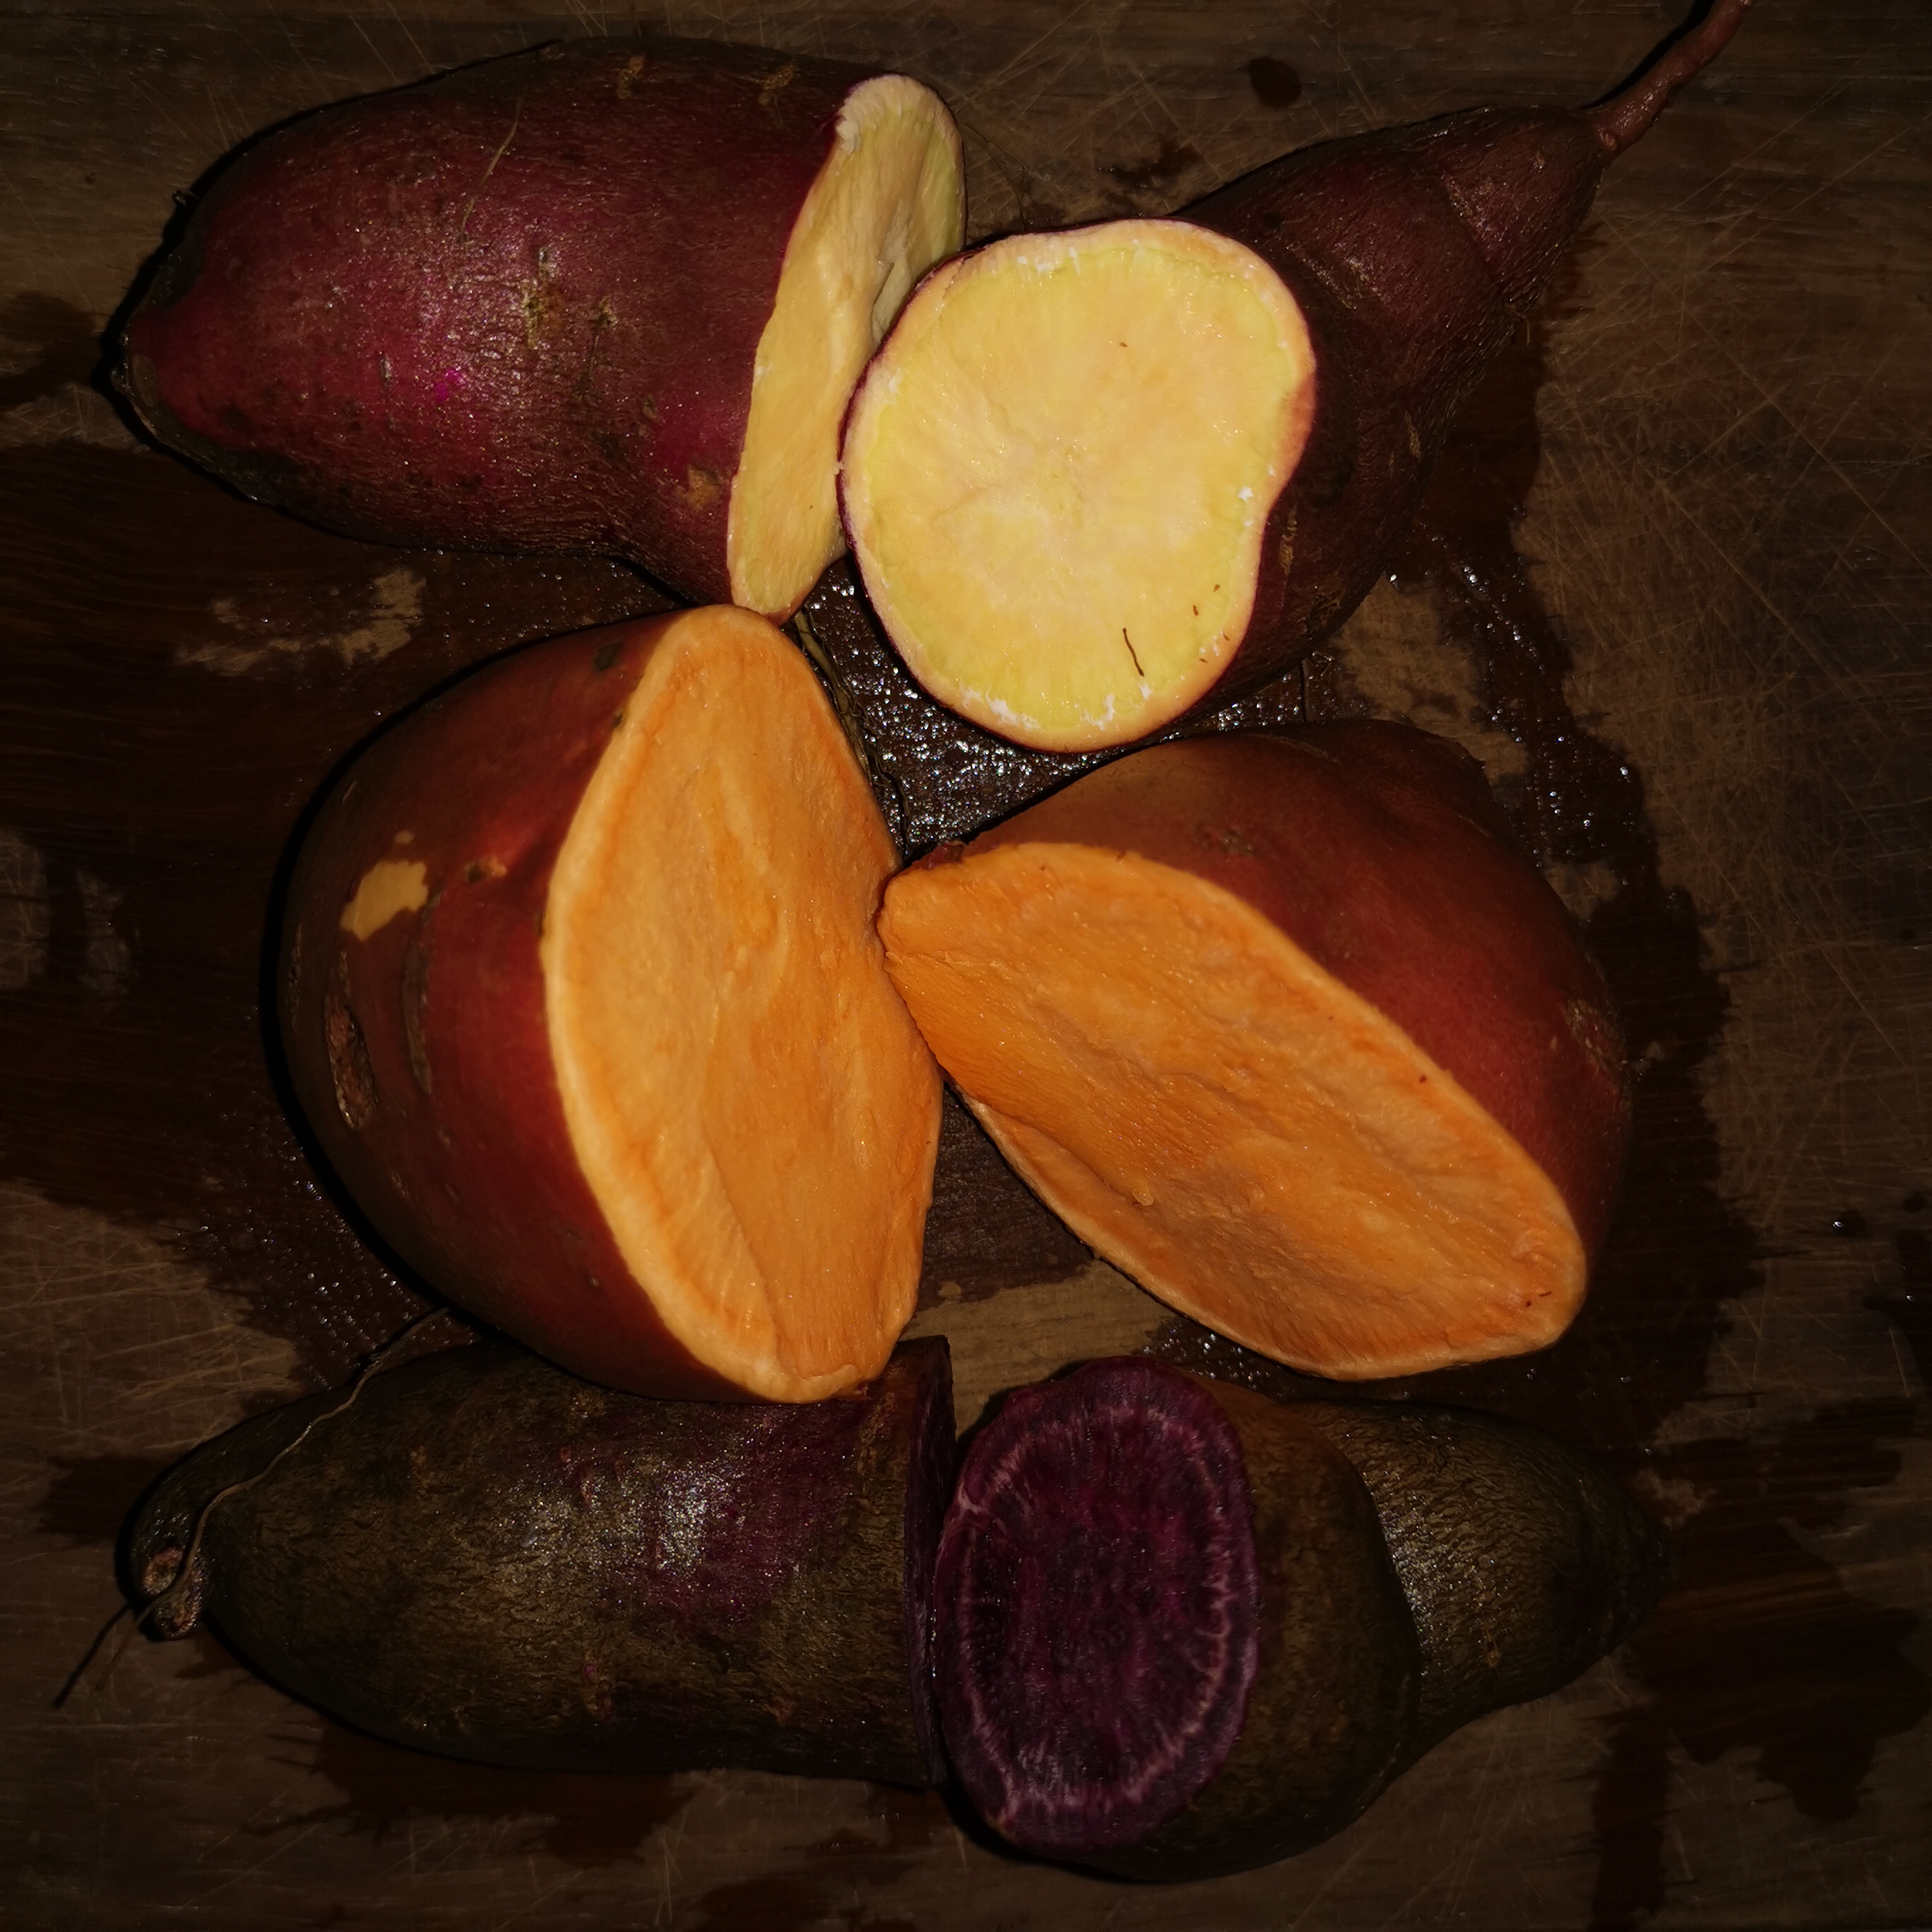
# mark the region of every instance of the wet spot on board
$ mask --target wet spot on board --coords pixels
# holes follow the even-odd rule
[[[14,828],[0,825],[0,994],[24,988],[46,973],[50,955],[52,908],[46,862],[39,849]]]
[[[867,1792],[866,1829],[842,1830],[804,1849],[797,1862],[785,1870],[714,1888],[700,1899],[691,1932],[784,1932],[784,1928],[815,1926],[835,1918],[855,1932],[914,1932],[914,1921],[889,1913],[881,1916],[838,1903],[882,1887],[904,1873],[929,1846],[952,1834],[954,1822],[939,1794],[874,1786]]]
[[[1168,198],[1174,188],[1193,170],[1204,168],[1203,157],[1192,146],[1171,133],[1162,135],[1154,155],[1144,160],[1130,163],[1099,164],[1098,172],[1118,183],[1130,196],[1138,197],[1154,194]]]
[[[380,574],[369,586],[361,608],[350,612],[340,628],[285,632],[286,612],[252,612],[234,597],[217,597],[208,608],[216,624],[232,635],[185,646],[178,653],[178,662],[238,676],[306,653],[335,654],[346,666],[366,658],[380,660],[407,646],[422,615],[424,579],[412,568],[400,565]]]
[[[116,1541],[130,1512],[146,1490],[171,1464],[173,1459],[130,1456],[52,1457],[50,1466],[54,1473],[41,1499],[37,1526],[43,1534],[63,1538],[73,1544],[108,1544]]]
[[[698,1787],[691,1779],[602,1772],[538,1772],[466,1763],[405,1749],[327,1721],[308,1766],[340,1790],[342,1798],[255,1827],[255,1835],[274,1838],[333,1822],[380,1844],[420,1820],[460,1820],[486,1827],[504,1854],[544,1853],[583,1870],[634,1860],[655,1832],[688,1804]],[[295,1761],[293,1739],[284,1762]]]
[[[1297,71],[1286,62],[1273,56],[1258,56],[1247,62],[1246,76],[1255,98],[1262,106],[1276,112],[1291,107],[1301,98],[1303,84]]]

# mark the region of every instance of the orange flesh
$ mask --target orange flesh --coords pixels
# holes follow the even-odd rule
[[[1015,1168],[1087,1242],[1155,1294],[1225,1335],[1300,1370],[1349,1379],[1403,1374],[1534,1349],[1554,1340],[1581,1305],[1586,1263],[1574,1222],[1556,1187],[1510,1134],[1400,1030],[1349,991],[1241,899],[1190,874],[1132,855],[1045,844],[1013,845],[900,875],[888,891],[880,922],[890,973],[937,1055]]]
[[[727,561],[734,602],[780,620],[791,615],[843,546],[836,500],[838,433],[853,386],[915,283],[934,262],[958,250],[964,233],[963,179],[958,133],[944,104],[926,88],[904,76],[885,75],[860,84],[845,101],[832,155],[808,194],[790,238],[773,307],[757,350],[750,412],[728,520]]]
[[[870,793],[818,683],[798,651],[763,620],[722,607],[692,613],[662,638],[631,698],[562,844],[548,895],[542,950],[550,1046],[566,1118],[581,1168],[637,1282],[686,1348],[752,1395],[790,1402],[827,1396],[879,1371],[914,1307],[940,1116],[938,1071],[886,976],[872,920],[896,856]]]
[[[844,440],[842,484],[849,532],[874,606],[914,676],[940,700],[996,733],[1039,748],[1070,752],[1131,742],[1176,718],[1213,685],[1246,634],[1268,516],[1298,463],[1312,418],[1314,358],[1300,306],[1274,271],[1239,243],[1180,221],[1135,220],[1000,242],[940,268],[915,295],[860,389]]]

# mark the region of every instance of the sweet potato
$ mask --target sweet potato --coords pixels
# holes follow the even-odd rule
[[[1130,743],[1264,682],[1335,628],[1366,593],[1408,522],[1457,409],[1544,290],[1612,157],[1647,128],[1670,94],[1726,44],[1750,0],[1721,1],[1616,98],[1587,110],[1484,109],[1310,148],[1246,176],[1170,220],[1130,220],[1053,234],[1010,236],[935,268],[908,304],[858,388],[844,438],[841,491],[853,550],[873,607],[914,676],[940,701],[987,729],[1040,749],[1071,752]]]
[[[1298,1852],[1341,1828],[1427,1748],[1480,1712],[1552,1690],[1630,1634],[1661,1593],[1670,1564],[1662,1536],[1593,1464],[1538,1432],[1479,1414],[1376,1404],[1286,1404],[1142,1359],[1120,1358],[1010,1396],[971,1443],[941,1532],[934,1593],[935,1672],[943,1737],[964,1790],[997,1829],[1024,1849],[1129,1877],[1166,1881],[1211,1876]]]
[[[290,882],[280,982],[281,1026],[296,1091],[332,1164],[376,1227],[428,1282],[575,1372],[643,1394],[814,1400],[878,1372],[913,1310],[940,1119],[939,1075],[886,974],[872,917],[897,856],[847,740],[803,656],[766,621],[717,606],[541,644],[466,676],[380,736],[350,766],[309,830]]]
[[[1613,1001],[1568,912],[1514,844],[1474,762],[1445,742],[1406,726],[1360,722],[1196,738],[1137,752],[1090,773],[961,848],[945,847],[891,882],[880,921],[889,970],[938,1058],[1018,1172],[1096,1250],[1168,1303],[1249,1347],[1312,1372],[1354,1378],[1414,1372],[1545,1346],[1574,1318],[1607,1225],[1628,1135],[1629,1079]]]
[[[157,1634],[183,1636],[205,1618],[259,1670],[327,1712],[394,1742],[489,1763],[556,1769],[666,1771],[721,1764],[922,1785],[937,1768],[926,1661],[930,1567],[953,1460],[950,1364],[943,1342],[907,1343],[873,1383],[842,1398],[800,1406],[651,1401],[583,1382],[506,1342],[480,1343],[370,1375],[352,1396],[322,1395],[253,1419],[193,1453],[147,1498],[129,1530],[128,1561]]]
[[[126,326],[120,385],[157,437],[248,495],[354,535],[396,543],[527,550],[604,550],[634,560],[686,596],[788,616],[841,545],[835,499],[837,430],[854,380],[914,280],[960,242],[964,216],[958,135],[943,104],[916,82],[824,61],[707,42],[631,38],[558,44],[309,115],[249,146],[214,181]]]

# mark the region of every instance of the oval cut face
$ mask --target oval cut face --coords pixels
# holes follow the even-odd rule
[[[1274,270],[1240,244],[1182,221],[1132,220],[997,242],[935,271],[908,305],[855,398],[845,441],[842,482],[848,532],[874,608],[914,675],[935,698],[992,731],[1044,750],[1076,751],[1134,741],[1175,718],[1211,686],[1247,632],[1268,514],[1294,472],[1313,416],[1314,355],[1301,309]]]

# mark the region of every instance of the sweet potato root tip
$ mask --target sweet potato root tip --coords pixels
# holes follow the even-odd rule
[[[1586,118],[1608,156],[1616,157],[1648,131],[1676,94],[1724,49],[1738,29],[1754,0],[1714,0],[1702,22],[1679,30],[1660,45],[1628,83],[1586,110]]]

